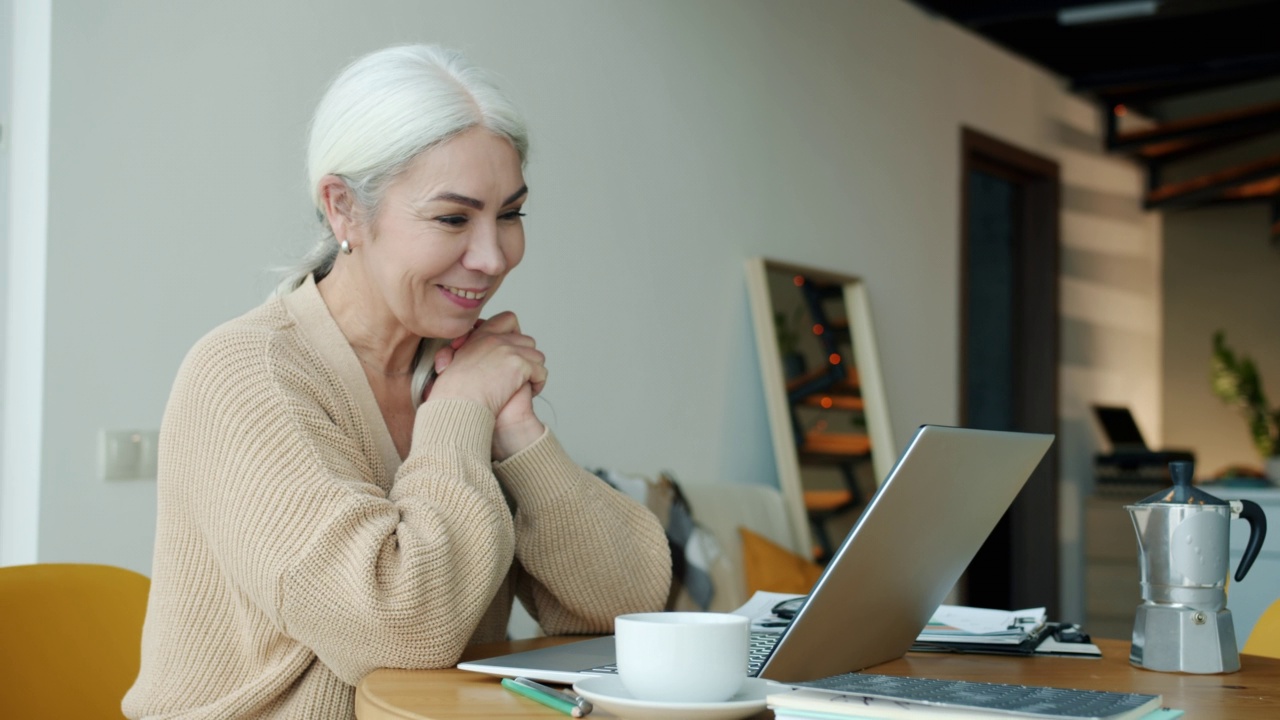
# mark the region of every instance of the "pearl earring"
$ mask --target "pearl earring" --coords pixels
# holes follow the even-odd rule
[[[340,250],[343,254],[350,255],[352,252],[352,248],[347,239],[343,239],[340,244]]]

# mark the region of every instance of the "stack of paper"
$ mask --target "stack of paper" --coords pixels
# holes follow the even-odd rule
[[[790,624],[791,616],[782,617],[775,614],[772,610],[780,603],[787,600],[803,597],[803,595],[762,591],[756,591],[750,599],[740,607],[732,611],[732,614],[740,615],[750,619],[752,632],[780,633]]]
[[[947,605],[940,605],[916,641],[931,644],[946,644],[950,643],[1020,645],[1043,630],[1047,621],[1045,607],[1010,611]]]

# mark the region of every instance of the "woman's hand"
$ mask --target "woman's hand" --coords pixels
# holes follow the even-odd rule
[[[547,378],[543,355],[532,338],[521,333],[516,315],[504,312],[478,324],[470,333],[454,340],[435,354],[434,364],[438,378],[427,390],[432,398],[462,398],[479,402],[489,408],[496,416],[492,451],[493,459],[501,461],[540,438],[546,430],[532,409],[532,398],[542,390]]]

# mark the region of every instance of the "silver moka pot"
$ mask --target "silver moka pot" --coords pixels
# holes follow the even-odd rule
[[[1230,610],[1226,609],[1226,583],[1229,566],[1229,522],[1237,516],[1250,522],[1250,538],[1234,577],[1237,582],[1243,579],[1259,553],[1266,533],[1265,514],[1257,504],[1247,500],[1226,502],[1192,486],[1193,462],[1169,463],[1174,486],[1128,507],[1138,538],[1143,602],[1137,609],[1132,639],[1130,662],[1144,669],[1193,673],[1224,673],[1239,670],[1239,654]]]

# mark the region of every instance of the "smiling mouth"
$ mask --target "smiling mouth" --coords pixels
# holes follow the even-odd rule
[[[488,291],[471,291],[453,287],[440,285],[441,288],[450,293],[459,297],[471,300],[480,300],[486,297]]]

